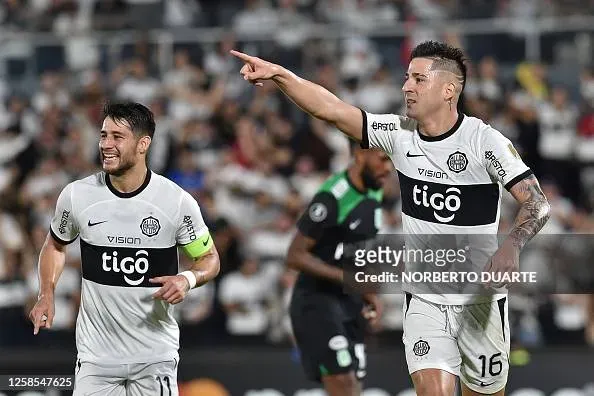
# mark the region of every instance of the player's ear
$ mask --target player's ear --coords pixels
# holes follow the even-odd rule
[[[151,143],[151,139],[149,136],[145,135],[143,136],[141,136],[138,143],[138,147],[139,151],[141,154],[145,154],[148,150],[149,147]]]
[[[456,92],[456,87],[454,83],[452,82],[448,82],[445,86],[444,90],[445,95],[444,99],[447,101],[451,101],[455,96]]]

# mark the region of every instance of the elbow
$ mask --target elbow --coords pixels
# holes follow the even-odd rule
[[[543,225],[548,221],[551,215],[551,206],[546,197],[543,197],[540,203],[539,208],[537,212],[537,218],[541,221]]]
[[[286,263],[286,267],[293,270],[300,271],[301,269],[301,256],[302,256],[299,252],[294,249],[290,248],[287,255]]]

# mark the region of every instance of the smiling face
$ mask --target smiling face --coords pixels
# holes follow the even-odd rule
[[[123,120],[116,121],[110,117],[106,117],[103,122],[99,144],[102,168],[108,174],[116,176],[120,176],[140,162],[145,161],[146,152],[151,140],[149,136],[136,136],[132,131],[127,121]]]
[[[441,111],[445,107],[450,107],[450,101],[453,105],[457,102],[458,92],[461,91],[461,85],[456,80],[455,74],[449,71],[436,68],[435,60],[428,58],[413,58],[410,63],[408,70],[405,76],[405,81],[402,88],[405,97],[406,107],[406,115],[412,119],[421,120],[431,114]]]

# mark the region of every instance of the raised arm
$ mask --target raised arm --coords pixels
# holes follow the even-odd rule
[[[363,117],[360,109],[343,101],[326,89],[319,85],[300,77],[281,66],[247,54],[232,50],[231,54],[241,59],[245,63],[240,72],[245,80],[257,86],[261,86],[263,80],[272,80],[281,89],[284,94],[303,110],[314,117],[330,123],[335,126],[345,134],[359,142],[362,140],[362,133]]]

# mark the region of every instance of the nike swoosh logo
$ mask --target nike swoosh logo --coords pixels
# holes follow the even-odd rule
[[[354,221],[349,224],[349,228],[352,230],[353,230],[358,227],[358,226],[361,222],[361,219],[358,219]]]
[[[100,224],[107,222],[107,219],[106,221],[102,221],[94,223],[91,222],[91,220],[88,221],[88,226],[90,227]]]
[[[494,381],[490,383],[483,383],[481,380],[480,385],[482,387],[484,387],[489,386],[495,383],[495,381]]]
[[[205,246],[208,244],[208,243],[210,239],[210,236],[207,238],[208,239],[202,242],[204,247]]]
[[[406,156],[410,158],[414,157],[418,157],[425,156],[425,154],[411,154],[409,150],[406,154]]]

